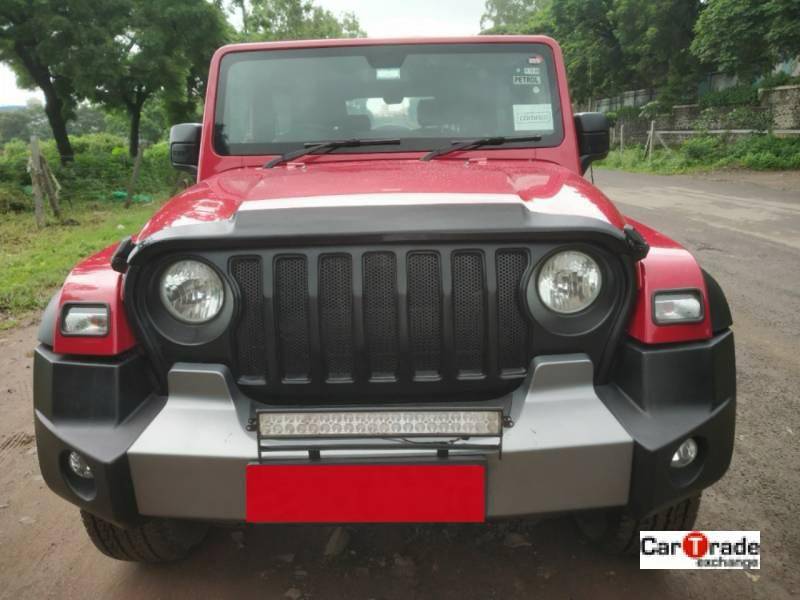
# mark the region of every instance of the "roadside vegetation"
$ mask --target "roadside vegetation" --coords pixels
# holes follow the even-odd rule
[[[769,135],[743,136],[733,140],[723,135],[695,136],[674,149],[655,148],[651,160],[641,145],[627,146],[621,153],[619,149],[611,151],[607,159],[595,164],[600,167],[630,171],[670,174],[698,172],[730,168],[742,168],[762,171],[800,169],[800,138],[780,138]]]
[[[52,140],[42,143],[42,150],[62,187],[61,202],[62,218],[59,222],[48,209],[46,227],[38,229],[33,218],[30,179],[27,172],[28,148],[21,140],[7,143],[0,154],[0,330],[14,326],[22,315],[45,306],[55,288],[61,284],[69,270],[81,259],[131,234],[143,225],[161,202],[184,183],[169,165],[166,143],[160,143],[144,150],[140,175],[130,208],[124,208],[132,161],[128,154],[126,139],[105,134],[72,136],[76,159],[65,166],[59,165],[57,148]]]

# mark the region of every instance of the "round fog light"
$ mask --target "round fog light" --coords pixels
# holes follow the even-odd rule
[[[91,468],[82,456],[75,451],[71,451],[68,458],[69,467],[74,474],[84,479],[93,479],[94,476]]]
[[[671,464],[672,467],[680,468],[685,467],[692,463],[697,458],[698,452],[698,446],[696,442],[693,438],[688,438],[680,445],[672,457]]]

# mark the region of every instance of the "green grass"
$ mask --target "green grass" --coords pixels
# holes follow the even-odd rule
[[[18,324],[20,317],[46,306],[52,294],[63,282],[70,269],[83,258],[137,231],[155,211],[160,201],[144,204],[135,204],[126,210],[120,201],[109,200],[101,202],[76,203],[74,207],[64,206],[65,217],[78,223],[70,225],[60,224],[51,216],[46,227],[38,231],[32,212],[0,214],[0,330],[8,329]]]
[[[779,138],[769,135],[752,135],[731,141],[722,136],[698,136],[687,141],[675,150],[655,149],[651,160],[646,155],[641,146],[627,147],[624,152],[612,150],[604,161],[597,163],[599,167],[637,172],[643,172],[663,174],[676,174],[708,171],[726,168],[742,168],[756,170],[783,170],[800,169],[800,138]]]

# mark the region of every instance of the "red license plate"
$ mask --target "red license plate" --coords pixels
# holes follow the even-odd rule
[[[257,523],[326,523],[441,522],[484,522],[486,512],[486,465],[478,464],[271,464],[267,465],[248,465],[246,471],[246,521]]]

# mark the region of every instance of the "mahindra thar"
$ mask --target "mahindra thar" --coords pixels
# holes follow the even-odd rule
[[[735,363],[730,311],[719,285],[678,242],[626,216],[581,175],[610,149],[606,116],[572,111],[562,53],[554,40],[538,35],[449,39],[335,40],[242,44],[223,47],[212,58],[203,122],[177,125],[170,132],[171,162],[196,176],[196,183],[161,207],[139,233],[78,263],[44,312],[34,363],[35,430],[42,476],[53,491],[79,508],[88,535],[101,552],[118,559],[153,562],[180,559],[197,546],[213,523],[473,522],[571,512],[587,536],[609,551],[626,553],[638,547],[638,530],[692,529],[703,490],[723,476],[731,460],[735,421]]]

